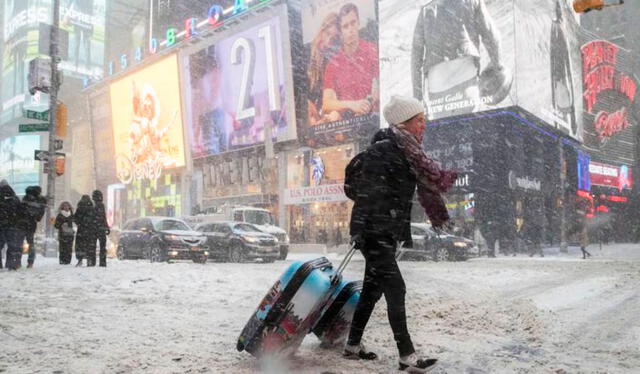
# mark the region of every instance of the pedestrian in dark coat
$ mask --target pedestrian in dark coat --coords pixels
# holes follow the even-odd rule
[[[26,240],[29,246],[28,255],[28,268],[32,268],[35,260],[36,250],[34,239],[35,232],[37,228],[37,224],[43,217],[45,213],[46,203],[46,199],[41,194],[41,186],[28,186],[25,191],[25,195],[22,200],[26,207],[27,215],[27,228],[25,234]]]
[[[96,219],[96,212],[90,197],[87,195],[83,195],[77,206],[76,212],[74,216],[74,220],[77,226],[76,243],[75,249],[78,262],[76,266],[80,266],[85,257],[87,260],[87,266],[95,266],[96,258],[96,239],[95,235]]]
[[[354,201],[350,227],[352,240],[364,255],[366,263],[362,292],[356,309],[344,355],[349,358],[372,360],[378,356],[374,353],[366,350],[361,343],[363,333],[375,305],[384,293],[387,304],[389,320],[400,356],[399,362],[402,370],[424,371],[433,367],[437,360],[418,358],[407,329],[405,307],[405,284],[395,259],[395,251],[400,240],[411,246],[410,220],[413,196],[417,186],[418,199],[436,229],[440,228],[450,220],[441,194],[451,187],[457,176],[455,172],[444,171],[425,155],[421,145],[426,123],[424,105],[413,98],[394,96],[384,110],[384,116],[391,127],[379,131],[374,137],[371,145],[351,162],[346,170],[345,190]]]
[[[72,205],[66,201],[61,203],[58,214],[56,218],[54,226],[58,231],[59,253],[59,264],[70,264],[72,256],[73,245],[75,234],[73,227],[73,223],[74,219]]]
[[[21,267],[22,249],[22,245],[28,225],[28,219],[25,206],[16,195],[14,191],[8,184],[0,186],[0,220],[3,227],[2,229],[7,247],[6,256],[6,267],[10,270],[16,270]]]
[[[106,238],[110,233],[110,229],[106,217],[106,212],[105,207],[103,201],[103,195],[101,191],[95,190],[92,195],[92,197],[96,213],[96,217],[95,234],[98,241],[100,250],[99,253],[99,266],[106,267]]]

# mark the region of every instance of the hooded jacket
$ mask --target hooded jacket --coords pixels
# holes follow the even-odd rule
[[[103,196],[101,191],[95,190],[92,195],[92,199],[94,204],[96,215],[96,231],[97,235],[104,235],[107,230],[109,229],[106,217],[106,210],[103,201]]]
[[[27,221],[25,205],[19,200],[14,191],[9,185],[2,185],[0,188],[0,229],[4,230],[9,229],[15,229],[26,230],[28,222]]]
[[[41,194],[41,188],[38,186],[30,186],[26,188],[25,193],[26,193],[22,201],[24,204],[27,212],[26,223],[25,223],[28,231],[36,231],[37,223],[41,220],[45,213],[46,201]]]
[[[406,246],[412,246],[410,226],[412,202],[416,186],[416,179],[411,170],[410,164],[397,144],[393,133],[388,129],[382,129],[377,132],[372,139],[372,143],[362,155],[362,167],[357,195],[354,201],[350,225],[350,234],[354,236],[358,235],[391,237],[398,241],[404,241]]]
[[[85,195],[81,199],[77,206],[76,211],[74,215],[74,220],[78,227],[77,236],[82,237],[90,237],[94,235],[96,223],[96,212],[94,207],[89,197]]]

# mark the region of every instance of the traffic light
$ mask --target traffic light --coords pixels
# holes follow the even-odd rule
[[[64,174],[65,168],[65,158],[63,157],[57,157],[55,160],[55,171],[57,176],[61,176]]]
[[[615,6],[624,4],[624,0],[573,0],[573,9],[578,13],[585,13],[595,9],[596,10],[601,10],[606,7]]]
[[[68,109],[65,104],[60,102],[57,107],[56,112],[56,136],[62,138],[66,137],[67,133],[68,123]]]

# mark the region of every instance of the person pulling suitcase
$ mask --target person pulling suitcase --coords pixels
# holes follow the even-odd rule
[[[351,161],[345,171],[345,194],[354,201],[350,225],[351,240],[365,257],[365,269],[363,286],[343,355],[350,359],[374,360],[378,355],[366,349],[362,342],[363,333],[377,301],[384,295],[387,302],[389,320],[399,353],[399,370],[421,373],[434,369],[438,359],[418,357],[407,328],[405,305],[405,284],[395,257],[398,242],[404,241],[409,249],[412,245],[410,227],[412,199],[417,186],[419,201],[436,229],[444,226],[450,220],[442,196],[453,184],[458,175],[454,172],[442,170],[426,156],[421,146],[423,135],[426,127],[425,108],[419,100],[395,95],[383,110],[384,117],[391,127],[378,131],[374,136],[371,145]]]

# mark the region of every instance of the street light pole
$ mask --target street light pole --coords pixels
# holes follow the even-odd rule
[[[55,202],[55,145],[56,123],[57,100],[59,85],[58,63],[59,59],[59,15],[60,7],[59,0],[53,0],[53,25],[51,29],[50,42],[51,72],[51,85],[50,94],[48,152],[48,161],[49,169],[47,175],[47,205],[45,227],[46,231],[45,250],[47,254],[52,247],[54,228],[51,221],[54,216]]]

